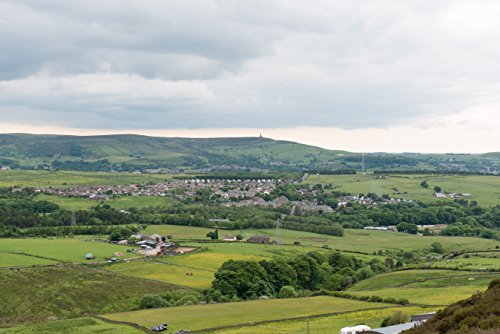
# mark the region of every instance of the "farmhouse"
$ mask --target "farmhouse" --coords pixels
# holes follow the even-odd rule
[[[224,240],[223,238],[224,241],[232,242],[237,241],[237,238],[234,236],[224,236]]]
[[[250,236],[247,241],[252,243],[269,244],[270,242],[270,237],[266,236]]]

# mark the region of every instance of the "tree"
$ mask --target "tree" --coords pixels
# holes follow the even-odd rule
[[[397,228],[398,232],[402,232],[412,234],[417,234],[418,230],[418,228],[416,224],[403,222],[399,224],[398,223]]]
[[[121,228],[117,228],[115,229],[111,232],[109,237],[110,241],[118,241],[126,239],[129,239],[132,234],[132,231],[127,227],[123,227]]]
[[[443,246],[438,242],[433,242],[431,245],[432,251],[435,253],[439,254],[443,254],[444,252]]]
[[[274,289],[268,278],[267,273],[263,267],[259,263],[254,261],[232,260],[227,260],[215,274],[215,278],[211,286],[216,290],[220,291],[222,295],[230,297],[236,296],[243,299],[255,299],[263,295],[269,296],[273,296]]]
[[[425,187],[423,188],[428,188],[429,186],[426,180],[423,180],[420,184],[420,186]]]
[[[206,236],[213,240],[217,240],[218,238],[218,233],[217,229],[215,230],[216,231],[208,232]]]
[[[294,288],[292,286],[286,285],[281,288],[278,294],[278,298],[296,298],[298,295]]]
[[[435,185],[434,190],[436,193],[440,193],[442,191],[441,187],[437,186],[436,187]]]

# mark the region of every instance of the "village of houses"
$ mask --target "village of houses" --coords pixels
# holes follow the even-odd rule
[[[195,196],[198,190],[210,190],[212,198],[218,200],[224,207],[235,206],[257,206],[277,208],[285,204],[300,208],[304,212],[333,212],[332,207],[316,202],[315,198],[321,190],[312,188],[305,184],[298,190],[300,194],[310,199],[309,200],[295,201],[290,201],[283,195],[272,200],[265,200],[262,196],[271,194],[277,185],[299,184],[289,179],[278,180],[274,179],[231,179],[227,180],[215,179],[176,179],[169,182],[143,185],[137,184],[109,186],[79,186],[55,188],[49,187],[35,189],[36,192],[66,197],[72,197],[87,198],[91,200],[103,201],[121,196],[165,196],[169,195],[181,199]],[[360,195],[344,195],[338,197],[338,207],[345,206],[349,203],[355,203],[372,207],[382,204],[393,204],[407,201],[412,202],[401,198],[384,198],[376,201],[371,198]]]

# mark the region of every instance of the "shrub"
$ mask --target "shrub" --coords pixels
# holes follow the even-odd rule
[[[292,286],[286,285],[281,288],[278,295],[278,298],[294,298],[298,296],[297,292],[295,290]]]
[[[142,309],[156,308],[169,306],[169,303],[158,295],[154,294],[146,294],[140,299],[139,304],[139,308]]]
[[[396,325],[408,322],[410,321],[410,316],[407,314],[401,311],[397,311],[394,313],[389,317],[383,320],[382,324],[381,322],[381,327],[384,327]]]

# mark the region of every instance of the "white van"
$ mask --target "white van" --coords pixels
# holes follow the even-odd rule
[[[358,326],[346,327],[342,328],[339,333],[340,334],[357,334],[362,332],[365,331],[371,330],[372,329],[368,326],[364,325],[356,325]]]

